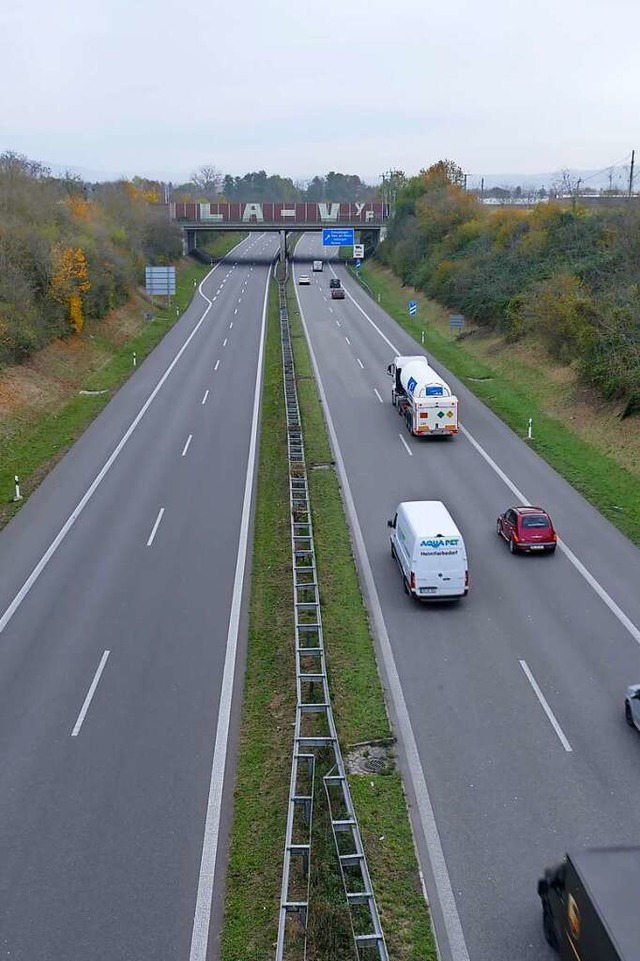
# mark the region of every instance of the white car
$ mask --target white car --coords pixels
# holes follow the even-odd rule
[[[299,285],[309,285],[310,283],[310,278],[308,274],[300,274],[298,278],[298,281]]]
[[[627,688],[625,700],[625,715],[628,724],[640,731],[640,683]]]

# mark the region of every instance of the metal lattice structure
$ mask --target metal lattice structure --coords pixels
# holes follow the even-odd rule
[[[287,430],[295,627],[295,653],[297,698],[276,953],[276,961],[300,958],[300,946],[306,959],[311,847],[316,761],[316,751],[324,749],[334,761],[331,771],[323,778],[337,854],[353,931],[355,956],[361,961],[368,958],[389,961],[356,816],[348,785],[332,712],[327,674],[307,474],[284,285],[279,284],[279,307]]]

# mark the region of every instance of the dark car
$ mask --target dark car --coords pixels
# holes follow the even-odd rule
[[[498,535],[503,537],[508,542],[511,553],[522,552],[555,552],[557,544],[557,536],[550,518],[546,511],[539,507],[517,506],[508,509],[497,518],[496,530]]]
[[[345,299],[345,290],[341,287],[333,287],[330,292],[331,299]]]
[[[628,687],[625,699],[625,715],[628,724],[636,728],[640,731],[640,684],[636,684]]]
[[[339,278],[332,278],[331,277],[329,286],[332,290],[333,289],[341,288],[341,282]]]

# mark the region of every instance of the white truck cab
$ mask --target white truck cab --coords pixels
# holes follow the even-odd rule
[[[411,501],[400,503],[393,518],[387,522],[390,529],[391,554],[397,561],[401,571],[406,592],[418,600],[431,600],[459,599],[467,594],[469,587],[468,564],[464,540],[445,505],[439,501]]]

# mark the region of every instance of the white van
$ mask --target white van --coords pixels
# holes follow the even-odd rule
[[[402,573],[405,591],[420,600],[437,599],[457,599],[466,595],[469,587],[467,556],[463,538],[444,504],[439,501],[412,501],[399,504],[393,520],[387,521],[390,528],[391,554],[397,560]]]
[[[323,261],[321,260],[314,260],[312,266],[313,273],[314,272],[322,272],[323,270]]]

